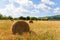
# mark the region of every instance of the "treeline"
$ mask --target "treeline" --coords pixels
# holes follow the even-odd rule
[[[31,17],[29,16],[25,17],[21,16],[17,18],[13,18],[12,16],[3,16],[1,13],[0,16],[0,20],[60,20],[60,15],[53,16],[41,17],[36,18],[38,17]]]
[[[35,17],[28,17],[30,16],[25,17],[21,16],[17,18],[13,18],[12,16],[3,16],[1,13],[0,15],[0,20],[37,20],[37,18]]]

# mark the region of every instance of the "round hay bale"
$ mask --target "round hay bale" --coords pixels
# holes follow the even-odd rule
[[[12,18],[11,21],[14,21]]]
[[[30,19],[29,23],[33,23],[32,19],[31,21]]]
[[[29,26],[26,22],[22,21],[18,21],[12,26],[12,30],[13,34],[19,33],[17,34],[23,34],[25,32],[29,32],[30,30]]]

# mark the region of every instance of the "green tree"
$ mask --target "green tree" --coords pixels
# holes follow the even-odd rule
[[[12,16],[8,16],[8,19],[12,20],[14,18]]]
[[[1,13],[0,15],[0,19],[3,19],[3,15]]]
[[[35,17],[31,17],[30,20],[37,20],[37,18]]]
[[[30,17],[28,16],[27,15],[26,20],[30,20]]]
[[[22,20],[26,20],[26,18],[22,16],[20,16],[19,19]]]

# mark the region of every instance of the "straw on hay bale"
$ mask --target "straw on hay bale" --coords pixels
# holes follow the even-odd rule
[[[17,34],[23,34],[25,32],[29,32],[30,30],[29,26],[26,22],[22,21],[18,21],[12,26],[12,30],[13,34],[19,33]]]
[[[31,21],[30,19],[29,23],[33,23],[32,19]]]

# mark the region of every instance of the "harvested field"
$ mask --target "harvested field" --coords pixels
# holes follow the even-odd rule
[[[60,40],[60,21],[34,21],[34,23],[32,24],[29,23],[29,21],[24,21],[28,23],[31,31],[30,35],[29,32],[27,35],[26,33],[22,35],[13,35],[12,32],[12,25],[19,20],[14,20],[14,22],[13,22],[9,20],[0,20],[0,40]]]

